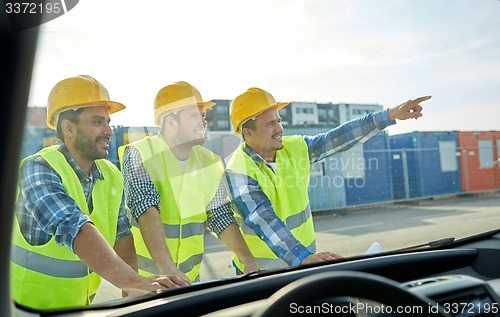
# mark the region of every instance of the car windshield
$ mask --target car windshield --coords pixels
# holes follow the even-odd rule
[[[12,261],[15,266],[13,289],[21,288],[23,274],[35,274],[34,283],[46,283],[27,262],[27,253],[34,254],[60,273],[49,282],[67,288],[63,278],[72,278],[70,270],[53,263],[81,262],[90,290],[81,305],[77,299],[47,307],[27,301],[24,305],[40,310],[76,307],[122,299],[120,275],[130,274],[130,262],[140,275],[178,275],[189,284],[212,281],[248,273],[253,262],[232,255],[243,245],[258,259],[254,267],[262,271],[301,266],[309,255],[322,254],[332,261],[411,248],[437,245],[499,228],[500,216],[495,208],[500,202],[500,58],[500,1],[322,0],[298,0],[72,1],[49,1],[51,11],[59,8],[65,13],[41,25],[29,98],[20,172]],[[106,255],[90,266],[86,262],[98,246],[124,259],[109,265]],[[85,230],[97,230],[101,240],[77,238]],[[20,291],[14,295],[20,303],[34,294]],[[236,232],[224,230],[236,224]]]

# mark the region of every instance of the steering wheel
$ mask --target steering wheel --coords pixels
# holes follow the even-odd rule
[[[320,300],[335,297],[354,297],[372,300],[385,305],[386,313],[396,313],[397,309],[410,310],[414,312],[401,312],[404,314],[417,316],[439,316],[446,317],[451,316],[443,311],[441,307],[436,311],[437,306],[434,301],[422,295],[415,293],[403,288],[395,281],[369,273],[350,271],[337,271],[331,272],[321,273],[306,277],[293,282],[280,289],[269,298],[266,305],[251,316],[256,317],[277,317],[288,316],[292,314],[291,308],[293,303],[295,307],[310,305]]]

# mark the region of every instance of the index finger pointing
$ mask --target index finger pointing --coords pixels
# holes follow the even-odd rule
[[[412,102],[417,104],[423,101],[425,101],[431,98],[433,96],[428,95],[430,96],[426,96],[420,97],[418,98],[413,100]]]

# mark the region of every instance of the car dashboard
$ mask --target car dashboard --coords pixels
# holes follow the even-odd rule
[[[205,282],[182,288],[170,290],[152,296],[131,300],[124,300],[94,305],[82,310],[46,313],[42,316],[127,316],[131,317],[148,316],[234,316],[282,316],[302,314],[330,314],[341,313],[353,316],[415,315],[470,316],[499,316],[500,290],[500,232],[496,231],[456,241],[443,246],[356,257],[333,263],[320,264],[285,270],[254,273],[237,277]]]

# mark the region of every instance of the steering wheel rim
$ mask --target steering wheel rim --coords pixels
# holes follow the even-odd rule
[[[411,307],[420,306],[422,310],[417,316],[439,316],[446,317],[450,316],[440,308],[435,312],[436,302],[422,295],[415,293],[403,288],[393,280],[373,274],[363,272],[351,271],[337,271],[321,273],[299,279],[285,286],[276,292],[267,300],[267,304],[261,309],[254,313],[252,317],[274,317],[287,316],[291,313],[290,308],[291,303],[295,303],[298,305],[311,305],[313,301],[334,297],[355,297],[373,300],[385,305],[396,307]],[[413,314],[407,312],[407,315],[417,315],[417,313]]]

